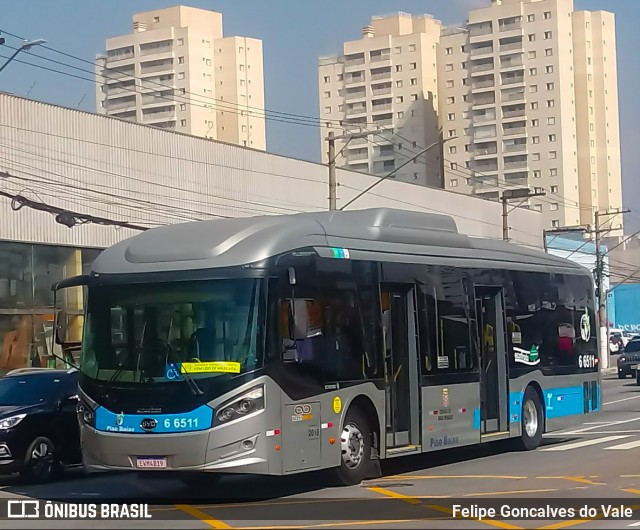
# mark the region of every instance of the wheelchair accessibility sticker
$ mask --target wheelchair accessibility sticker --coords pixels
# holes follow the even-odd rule
[[[165,377],[169,380],[173,380],[180,379],[182,374],[186,373],[190,374],[207,373],[240,373],[241,369],[241,364],[237,362],[211,361],[213,362],[196,362],[174,363],[167,364],[165,368]]]

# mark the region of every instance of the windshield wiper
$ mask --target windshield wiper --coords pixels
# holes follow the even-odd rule
[[[202,390],[193,379],[185,370],[184,374],[177,365],[181,364],[178,360],[171,364],[173,369],[177,374],[181,375],[184,381],[186,381],[194,395],[202,395],[205,393]],[[172,357],[175,359],[174,353],[170,346],[168,346],[168,350]]]

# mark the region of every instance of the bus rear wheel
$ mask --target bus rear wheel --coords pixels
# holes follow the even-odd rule
[[[370,426],[364,413],[357,408],[350,408],[346,414],[340,438],[341,448],[341,465],[334,470],[334,481],[339,485],[349,486],[358,484],[368,476],[371,463],[372,435]]]
[[[537,392],[533,388],[528,387],[525,392],[523,399],[521,419],[521,436],[519,440],[520,447],[525,450],[534,450],[540,445],[544,428],[544,417],[540,400]]]

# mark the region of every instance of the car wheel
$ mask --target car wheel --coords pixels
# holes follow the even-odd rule
[[[523,399],[523,403],[521,417],[521,436],[518,440],[518,444],[522,450],[534,450],[540,445],[544,428],[544,416],[539,396],[533,388],[528,387],[525,392]]]
[[[618,374],[618,378],[620,379],[624,379],[626,378],[626,374],[623,372],[619,372]]]
[[[346,414],[340,438],[341,446],[341,465],[333,470],[333,482],[339,485],[347,486],[358,484],[368,476],[371,464],[371,453],[373,437],[369,424],[365,416],[357,407],[352,407]]]
[[[636,377],[635,375],[637,385],[640,385],[640,370],[636,370]]]
[[[23,468],[20,473],[23,479],[31,483],[43,483],[51,480],[60,472],[61,467],[56,455],[56,450],[55,446],[51,440],[45,437],[38,437],[32,442],[27,450]]]

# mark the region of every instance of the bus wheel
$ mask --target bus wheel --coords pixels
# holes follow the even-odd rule
[[[366,416],[357,408],[350,408],[346,415],[341,435],[341,465],[335,471],[336,482],[340,485],[356,485],[366,478],[371,464],[372,434]]]
[[[527,450],[532,450],[537,448],[540,444],[542,439],[544,419],[542,408],[538,394],[533,388],[529,387],[525,391],[523,402],[521,424],[521,437],[519,441],[522,449]]]

